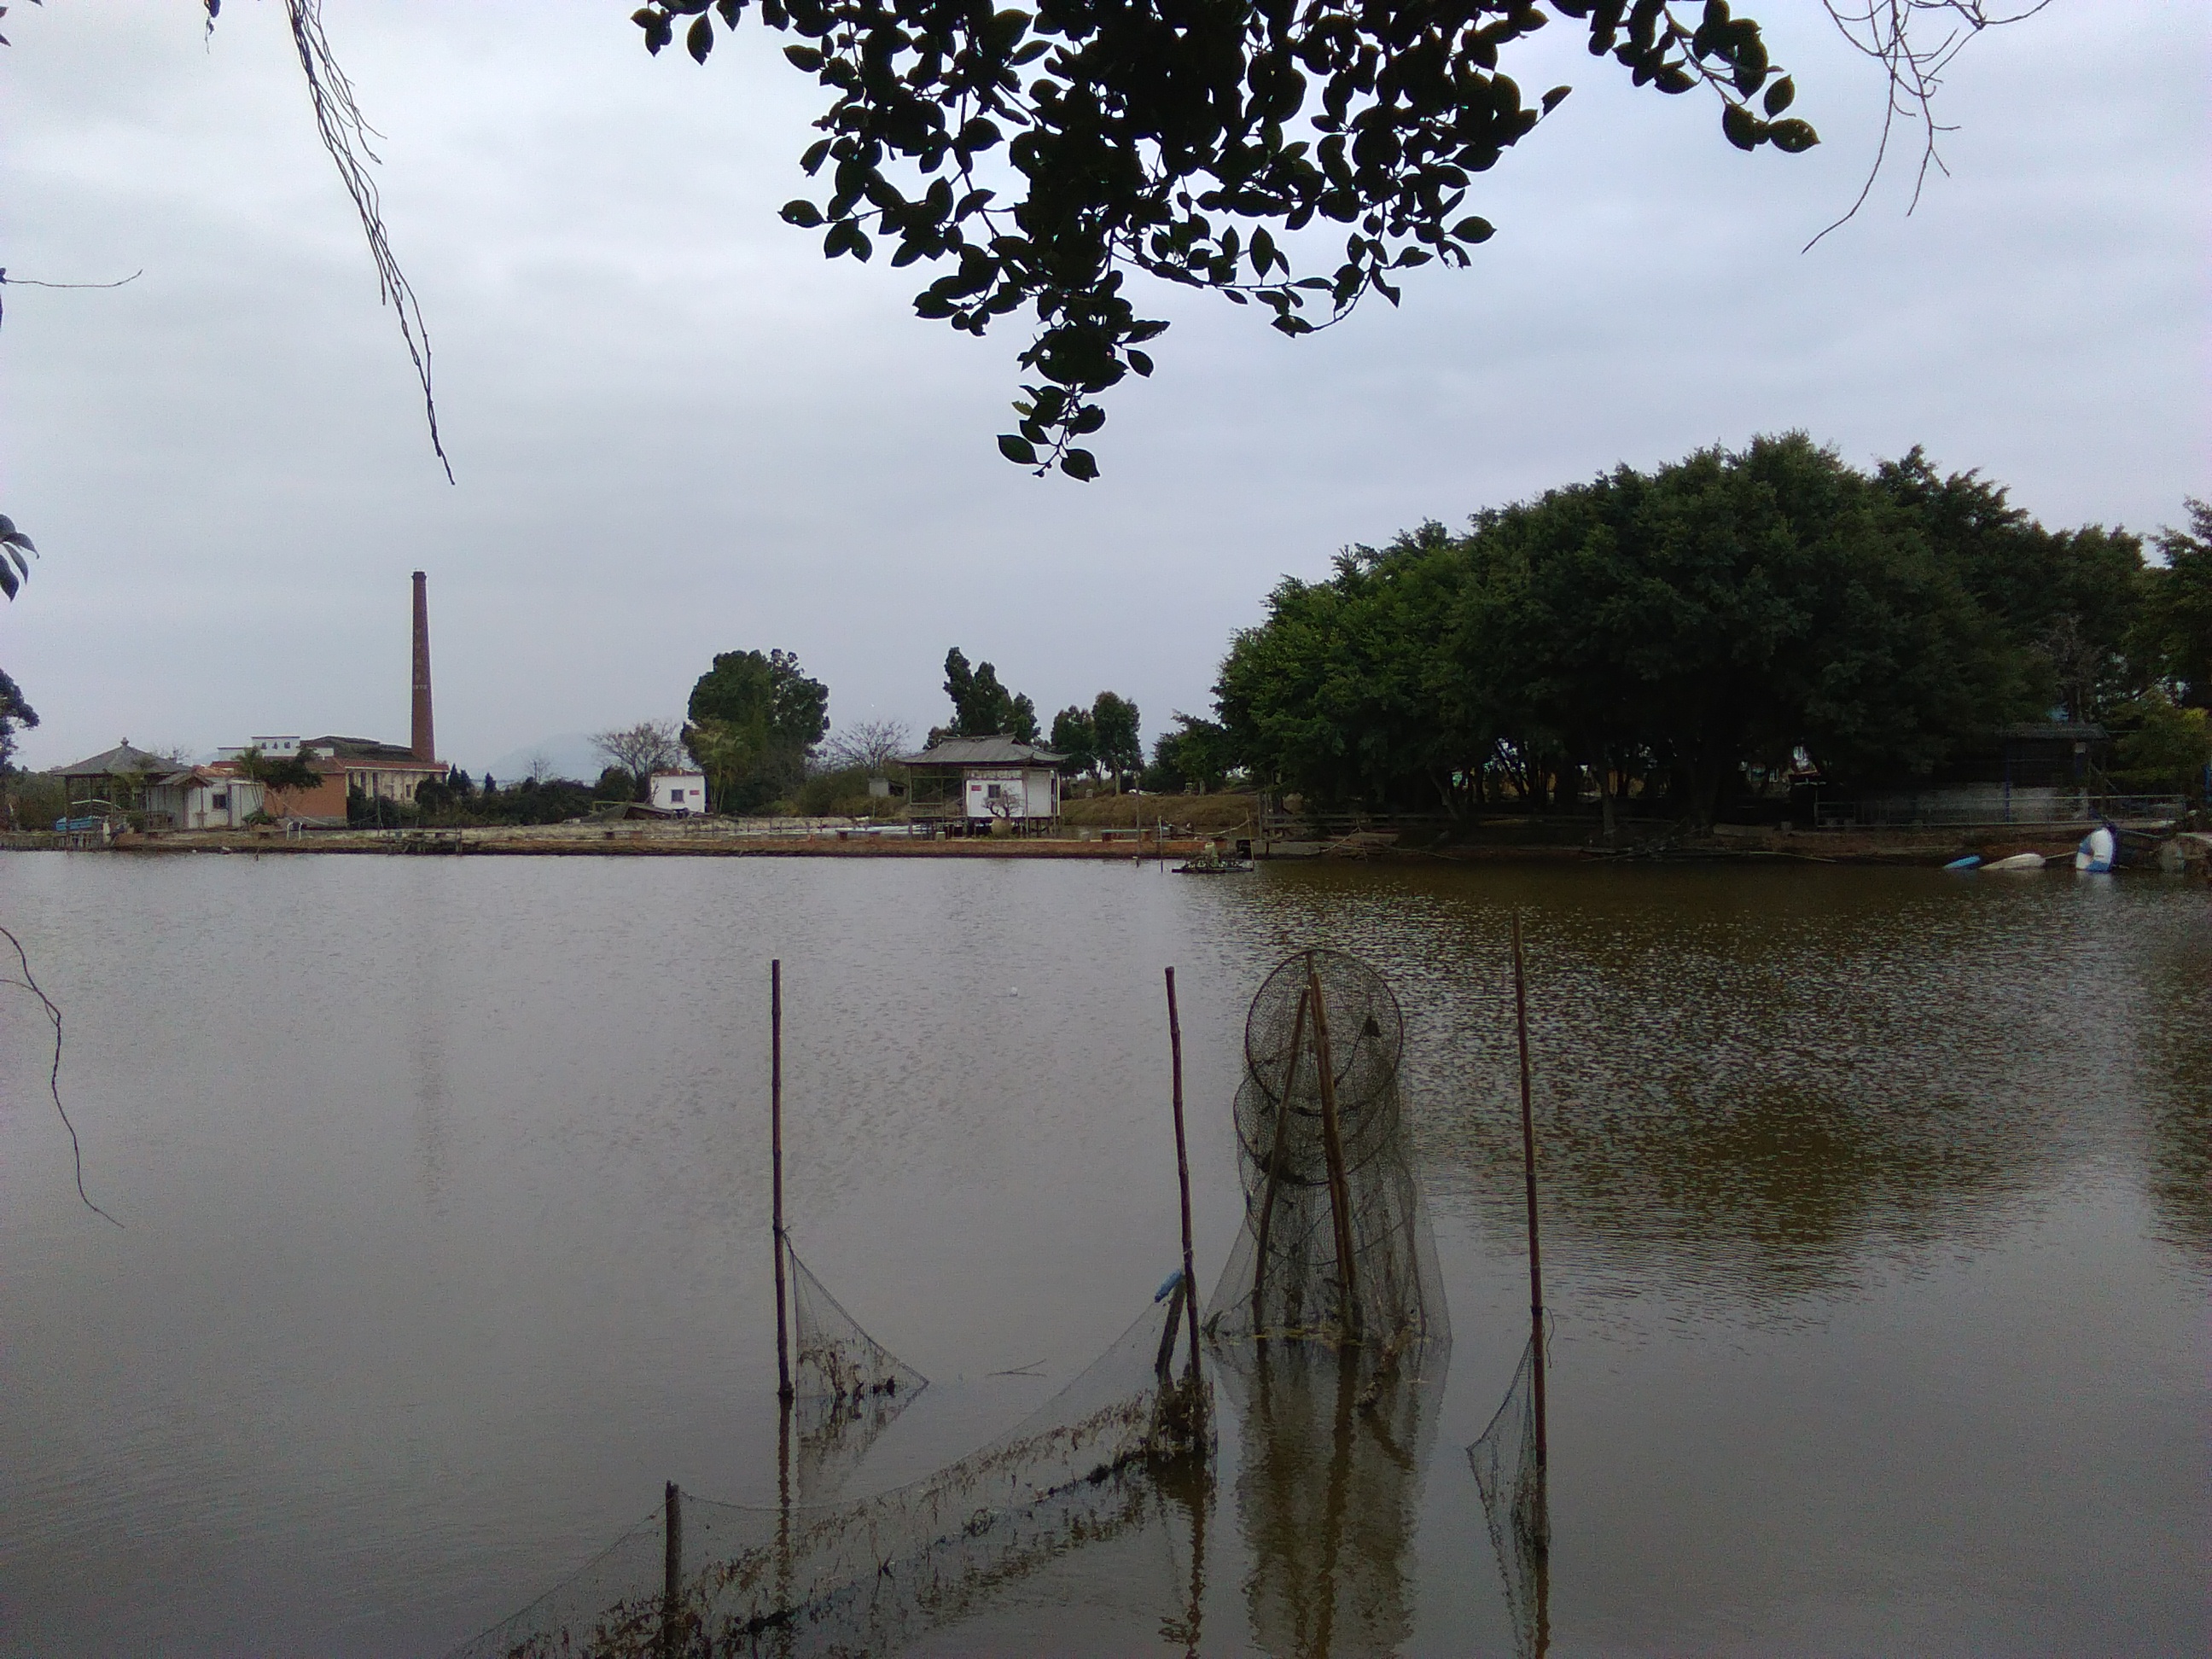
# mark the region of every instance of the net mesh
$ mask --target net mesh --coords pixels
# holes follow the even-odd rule
[[[1248,1344],[1303,1340],[1355,1352],[1361,1395],[1410,1358],[1418,1367],[1448,1347],[1449,1328],[1431,1231],[1409,1154],[1399,1078],[1405,1023],[1395,995],[1379,974],[1345,952],[1318,949],[1289,957],[1272,972],[1254,999],[1245,1026],[1244,1073],[1234,1104],[1246,1212],[1243,1227],[1206,1311],[1207,1329],[1231,1354]]]
[[[1538,1460],[1534,1384],[1538,1351],[1533,1338],[1524,1348],[1510,1389],[1483,1434],[1468,1448],[1515,1634],[1516,1653],[1534,1659],[1548,1648],[1548,1553],[1550,1537],[1546,1468]]]
[[[1238,1516],[1253,1564],[1247,1589],[1255,1641],[1270,1653],[1397,1651],[1412,1637],[1412,1540],[1449,1347],[1449,1328],[1431,1229],[1411,1162],[1399,1076],[1405,1022],[1386,981],[1353,957],[1319,949],[1287,958],[1262,983],[1248,1015],[1236,1115],[1245,1221],[1205,1316],[1214,1352],[1240,1414],[1243,1455],[1237,1486]]]
[[[796,1438],[796,1473],[801,1502],[825,1502],[841,1489],[878,1437],[928,1384],[927,1379],[870,1336],[800,1260],[786,1235],[782,1247],[789,1275],[796,1347],[793,1419]]]
[[[668,1535],[662,1516],[641,1523],[567,1583],[454,1652],[455,1659],[628,1659],[674,1653],[789,1656],[896,1653],[1075,1548],[1124,1535],[1156,1510],[1153,1474],[1187,1464],[1210,1446],[1207,1406],[1200,1386],[1173,1368],[1189,1295],[1178,1273],[1158,1300],[1060,1394],[1006,1434],[945,1468],[898,1489],[849,1502],[748,1506],[684,1497],[675,1597],[668,1596]]]

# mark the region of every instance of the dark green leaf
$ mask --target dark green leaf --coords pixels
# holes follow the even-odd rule
[[[1071,477],[1085,482],[1094,479],[1099,475],[1095,457],[1089,451],[1080,448],[1071,448],[1059,463],[1061,471]]]
[[[781,216],[785,222],[799,228],[811,228],[823,223],[823,216],[817,207],[810,201],[801,198],[787,202],[781,210]]]
[[[685,43],[687,51],[696,62],[703,64],[714,46],[714,31],[712,18],[702,14],[696,18],[687,31]]]
[[[1795,93],[1794,80],[1785,75],[1768,88],[1764,100],[1764,111],[1770,118],[1780,115],[1794,101]]]
[[[1015,463],[1028,465],[1034,465],[1037,459],[1034,447],[1029,441],[1012,434],[1003,434],[999,435],[997,441],[1000,452],[1005,458]]]

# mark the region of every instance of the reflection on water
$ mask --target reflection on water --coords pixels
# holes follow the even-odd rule
[[[1238,1520],[1249,1560],[1243,1589],[1251,1641],[1267,1654],[1308,1656],[1395,1652],[1413,1632],[1413,1553],[1420,1490],[1436,1433],[1436,1408],[1449,1368],[1449,1339],[1426,1344],[1370,1389],[1364,1389],[1358,1350],[1278,1341],[1259,1343],[1222,1366],[1240,1413],[1241,1464],[1235,1482]]]
[[[1917,872],[1840,882],[1733,868],[1625,879],[1621,872],[1538,872],[1488,895],[1446,873],[1392,872],[1351,908],[1342,884],[1324,876],[1281,884],[1262,924],[1325,927],[1385,969],[1425,1024],[1409,1073],[1434,1109],[1421,1120],[1429,1181],[1458,1186],[1507,1222],[1519,1154],[1516,1122],[1498,1106],[1512,1072],[1504,998],[1504,899],[1530,904],[1531,1004],[1550,1204],[1625,1276],[1684,1277],[1775,1312],[1804,1294],[1848,1290],[1861,1253],[1971,1236],[2081,1146],[2085,1121],[2141,1100],[2160,1170],[2153,1191],[2200,1250],[2212,1245],[2204,1148],[2212,1056],[2201,1000],[2212,965],[2203,891],[2149,882],[2128,892],[2078,895],[2063,879],[1971,890]]]
[[[2150,1194],[2160,1209],[2168,1237],[2212,1264],[2212,918],[2199,916],[2197,926],[2162,935],[2149,951],[2150,969],[2142,994],[2146,1006],[2142,1022],[2153,1086],[2146,1091]]]
[[[2212,933],[2203,889],[2148,880],[1966,882],[1923,872],[1295,867],[1204,884],[1127,866],[866,861],[173,860],[7,854],[0,899],[70,1022],[63,1084],[115,1231],[77,1206],[58,1122],[27,1089],[0,1096],[0,1655],[437,1652],[561,1580],[656,1504],[664,1483],[758,1507],[779,1495],[765,1129],[765,958],[782,956],[790,990],[787,1133],[808,1260],[870,1333],[935,1380],[847,1483],[911,1480],[991,1441],[1080,1371],[1180,1258],[1159,966],[1180,969],[1200,1275],[1227,1258],[1246,1212],[1233,1122],[1246,1004],[1272,964],[1315,942],[1355,952],[1389,975],[1406,1014],[1405,1116],[1431,1201],[1456,1346],[1449,1377],[1347,1414],[1325,1354],[1224,1373],[1220,1484],[1153,1493],[1124,1528],[1024,1566],[927,1644],[929,1653],[1507,1651],[1538,1626],[1509,1604],[1475,1480],[1456,1453],[1423,1476],[1429,1443],[1477,1441],[1528,1334],[1504,918],[1528,925],[1552,1350],[1550,1652],[2202,1651],[2212,1264]],[[0,1000],[0,1078],[42,1076],[45,1028]],[[285,973],[210,951],[243,914],[289,942]]]
[[[1477,1485],[1493,1555],[1497,1560],[1516,1655],[1522,1659],[1544,1659],[1550,1645],[1549,1564],[1551,1534],[1547,1480],[1537,1420],[1536,1366],[1543,1362],[1534,1337],[1523,1351],[1509,1390],[1481,1435],[1467,1449]]]

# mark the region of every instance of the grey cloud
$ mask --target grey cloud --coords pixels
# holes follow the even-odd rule
[[[204,748],[266,729],[405,733],[407,570],[431,571],[441,745],[472,768],[555,734],[672,713],[715,650],[784,645],[832,686],[832,718],[937,718],[943,652],[956,641],[1048,710],[1110,685],[1137,698],[1156,731],[1173,708],[1201,710],[1220,650],[1282,572],[1319,573],[1339,544],[1759,430],[1802,426],[1863,462],[1923,441],[1945,465],[1982,467],[2051,522],[2169,520],[2203,482],[2203,29],[2192,9],[2139,3],[2062,9],[1974,44],[1948,88],[1952,169],[1908,219],[1895,172],[1858,220],[1804,255],[1797,249],[1857,191],[1881,89],[1802,8],[1769,27],[1827,143],[1799,159],[1728,149],[1708,106],[1630,91],[1618,71],[1554,38],[1522,78],[1578,90],[1480,190],[1498,234],[1468,272],[1421,274],[1404,305],[1293,343],[1227,307],[1170,294],[1159,375],[1114,398],[1097,484],[1031,480],[995,457],[1023,330],[975,343],[908,315],[914,273],[821,261],[814,238],[780,224],[815,94],[758,34],[706,67],[645,58],[618,6],[331,9],[328,25],[385,143],[388,222],[434,331],[442,422],[460,483],[448,489],[430,458],[404,356],[307,112],[276,10],[234,8],[205,51],[191,14],[27,9],[1,61],[7,264],[23,276],[148,275],[113,295],[11,292],[0,349],[7,507],[48,554],[5,618],[7,664],[47,718],[24,757],[40,765],[130,737]]]

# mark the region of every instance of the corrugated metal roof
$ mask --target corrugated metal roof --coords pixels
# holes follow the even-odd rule
[[[1012,766],[1030,765],[1045,766],[1057,765],[1067,757],[1034,744],[1023,744],[1003,733],[988,736],[946,738],[921,754],[901,757],[902,763],[911,765]]]

